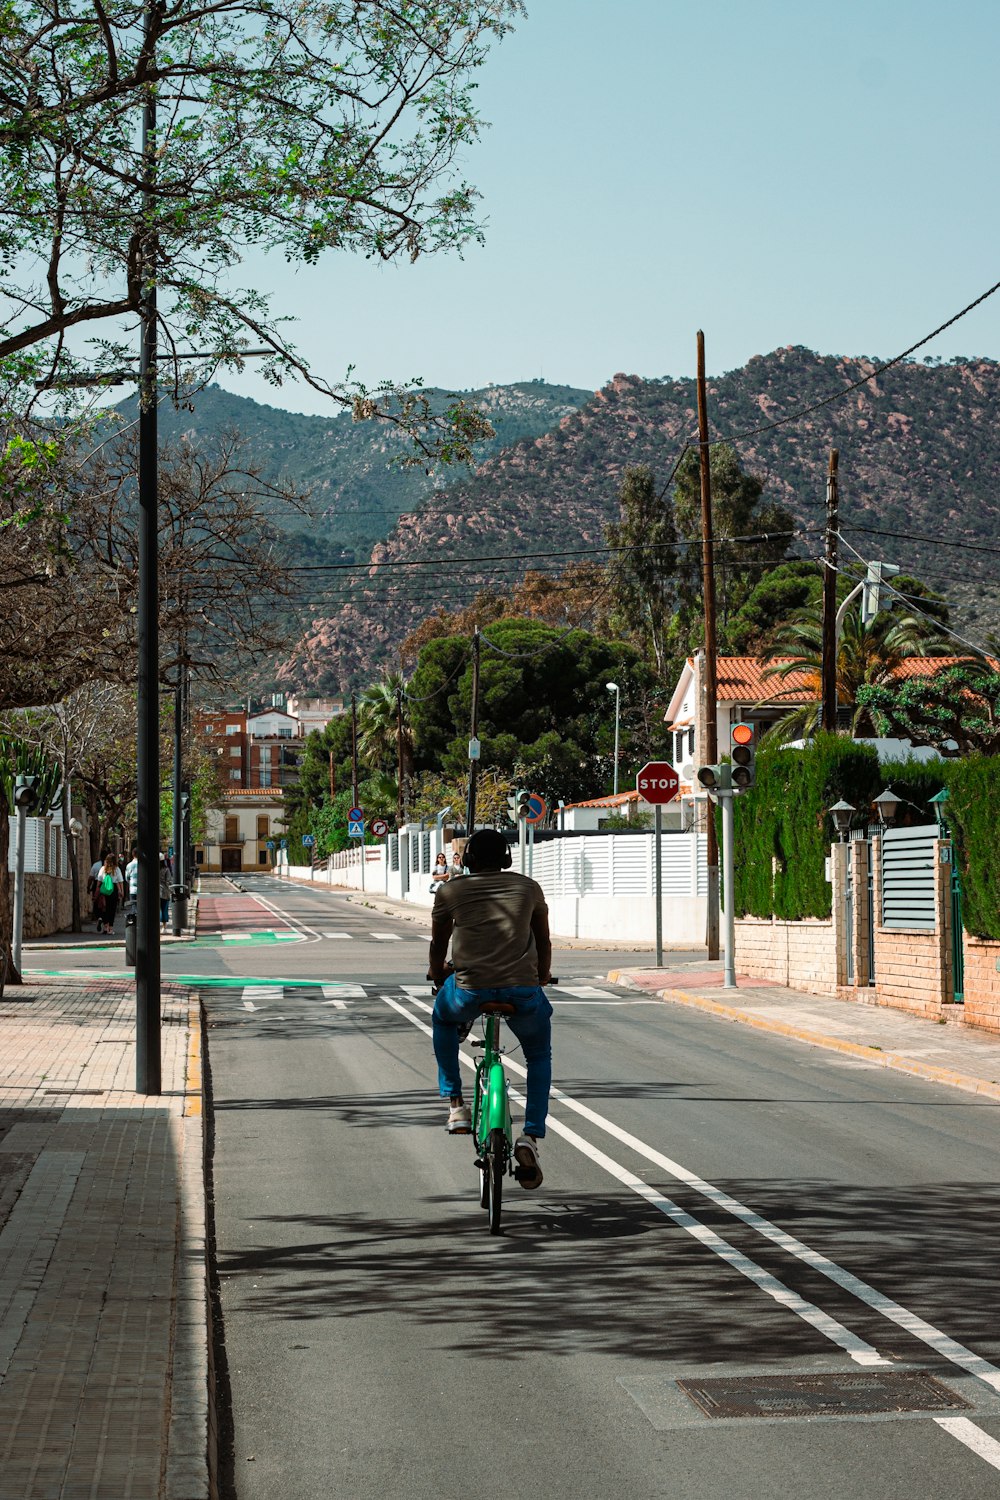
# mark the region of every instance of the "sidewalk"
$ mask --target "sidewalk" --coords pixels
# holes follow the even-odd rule
[[[737,991],[722,990],[722,963],[705,960],[660,968],[632,968],[610,971],[607,980],[654,993],[665,1002],[702,1011],[718,1018],[858,1058],[866,1062],[1000,1100],[1000,1037],[962,1026],[959,1015],[945,1025],[881,1006],[809,994],[737,975]]]
[[[162,1094],[152,1099],[135,1093],[135,984],[82,977],[79,982],[37,980],[7,990],[0,1005],[0,1371],[0,1500],[208,1500],[209,1388],[204,1164],[199,1012],[187,989],[163,987]]]
[[[83,925],[87,930],[77,933],[65,930],[22,942],[22,952],[57,951],[82,948],[105,949],[124,948],[124,913],[119,910],[112,935],[99,934],[94,930],[92,921],[85,917]],[[194,941],[197,917],[198,895],[190,898],[188,906],[188,921],[180,936],[174,937],[171,932],[162,933],[160,938],[161,946]]]

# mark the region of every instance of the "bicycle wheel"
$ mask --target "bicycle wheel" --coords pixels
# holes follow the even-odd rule
[[[503,1180],[506,1166],[506,1141],[504,1133],[500,1128],[494,1128],[491,1132],[484,1158],[486,1163],[485,1175],[488,1185],[488,1200],[490,1232],[492,1236],[501,1234],[500,1228]]]

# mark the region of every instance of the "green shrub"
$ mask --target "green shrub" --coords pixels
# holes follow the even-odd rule
[[[967,932],[983,938],[1000,939],[1000,862],[996,827],[1000,797],[1000,757],[975,755],[947,763],[947,782],[949,798],[946,808],[946,819],[953,834],[962,881],[963,899],[963,922]]]
[[[763,749],[757,756],[756,787],[735,799],[736,880],[736,910],[738,914],[794,920],[830,917],[832,890],[825,877],[825,859],[836,836],[827,810],[833,803],[844,799],[862,811],[885,785],[874,748],[835,735],[820,733],[805,749]]]

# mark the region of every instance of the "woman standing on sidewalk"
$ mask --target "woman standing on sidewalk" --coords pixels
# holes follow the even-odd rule
[[[100,901],[98,930],[108,935],[112,935],[118,906],[123,890],[122,875],[114,854],[109,854],[105,860],[98,878],[96,894]]]
[[[161,851],[159,855],[159,885],[160,923],[161,933],[165,933],[170,917],[171,877],[171,872],[165,854]]]

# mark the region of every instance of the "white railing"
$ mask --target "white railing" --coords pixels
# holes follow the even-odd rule
[[[558,935],[621,943],[652,942],[655,930],[654,879],[655,834],[651,833],[562,838],[541,843],[533,849],[529,871],[545,891],[553,933]],[[430,872],[434,854],[433,834],[414,828],[390,837],[386,844],[366,848],[363,861],[358,847],[334,855],[314,867],[286,867],[292,878],[371,892],[429,907],[432,903]],[[664,944],[675,947],[700,947],[704,944],[707,896],[706,842],[704,833],[664,833],[661,839]],[[514,869],[518,868],[518,850],[514,847]]]
[[[68,852],[62,824],[58,821],[29,816],[25,820],[25,872],[31,874],[47,874],[69,876]],[[8,872],[15,872],[16,816],[8,815]]]

